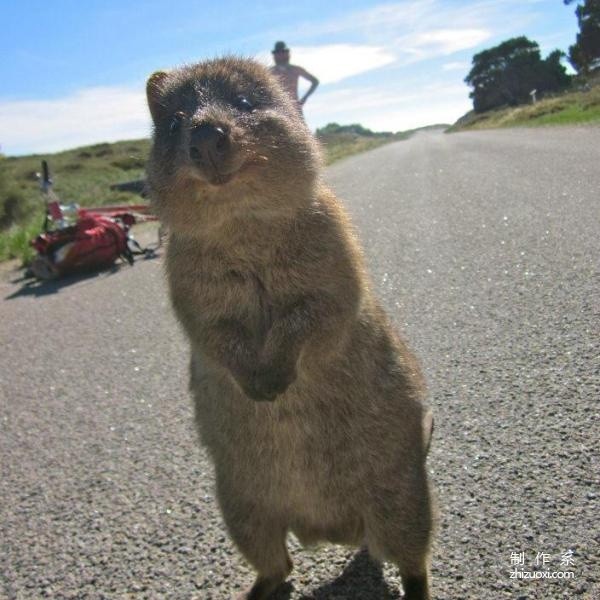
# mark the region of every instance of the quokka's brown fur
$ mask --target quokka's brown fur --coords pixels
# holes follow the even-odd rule
[[[155,208],[171,232],[166,261],[173,307],[191,342],[191,382],[200,436],[215,463],[218,500],[231,537],[258,573],[255,583],[240,598],[256,600],[268,598],[293,568],[284,542],[290,530],[306,545],[322,540],[350,545],[366,544],[373,557],[398,564],[407,599],[429,599],[429,553],[432,531],[432,508],[425,464],[433,420],[423,405],[422,379],[415,359],[392,328],[372,292],[363,265],[361,251],[340,203],[321,181],[320,151],[299,114],[265,67],[252,61],[229,57],[152,75],[146,89],[155,127],[153,148],[148,166],[148,179]]]

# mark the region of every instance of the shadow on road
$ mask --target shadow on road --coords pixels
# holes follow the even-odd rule
[[[20,278],[12,280],[11,283],[16,284],[22,284],[19,289],[5,297],[5,300],[10,300],[15,298],[28,296],[41,297],[58,293],[62,289],[80,283],[86,282],[90,283],[94,281],[114,274],[118,272],[123,268],[129,268],[129,266],[124,264],[115,264],[109,270],[84,272],[63,277],[59,279],[45,281],[41,281],[33,277],[30,277],[25,274]]]
[[[11,284],[22,284],[20,288],[3,299],[8,300],[28,296],[41,297],[58,293],[62,289],[77,284],[91,283],[102,278],[113,275],[121,271],[121,269],[127,269],[131,266],[123,262],[117,262],[107,269],[84,271],[52,280],[41,281],[24,271],[21,277],[10,281]],[[160,253],[152,252],[144,256],[141,260],[152,260],[160,257]]]
[[[383,573],[380,565],[371,559],[366,550],[361,550],[356,554],[340,576],[332,582],[325,584],[318,588],[309,596],[302,595],[300,600],[330,600],[334,598],[341,600],[399,600],[403,597],[398,590],[392,590],[384,580]],[[273,600],[289,600],[294,587],[288,583],[274,596]]]

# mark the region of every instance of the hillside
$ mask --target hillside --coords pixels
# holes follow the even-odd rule
[[[16,184],[28,204],[41,204],[38,179],[35,174],[40,171],[43,158],[49,162],[53,180],[53,189],[63,203],[75,202],[83,206],[139,202],[139,197],[135,194],[110,190],[110,185],[143,178],[145,165],[150,147],[150,140],[143,139],[109,143],[103,143],[50,154],[6,158],[4,162],[8,177]],[[324,149],[327,165],[345,156],[370,149],[382,144],[408,138],[414,131],[400,132],[374,132],[359,125],[339,125],[334,123],[316,131]]]
[[[541,99],[534,104],[530,104],[504,108],[480,113],[471,111],[459,119],[448,131],[453,132],[459,131],[487,129],[503,127],[558,125],[593,123],[600,123],[600,78],[593,83],[588,90],[576,91],[570,91],[551,97]]]
[[[17,256],[26,260],[30,253],[28,242],[39,230],[43,221],[44,206],[37,176],[43,159],[48,161],[53,181],[53,190],[63,204],[76,203],[82,206],[139,203],[139,195],[130,192],[111,190],[111,185],[129,181],[143,179],[146,160],[150,149],[150,140],[144,139],[109,143],[103,143],[50,154],[1,158],[0,163],[0,180],[10,187],[12,197],[18,199],[14,219],[6,215],[9,208],[7,198],[0,185],[0,220],[4,217],[4,231],[0,230],[0,260]],[[379,145],[408,138],[415,130],[395,133],[389,132],[374,132],[359,125],[340,125],[332,123],[316,132],[323,146],[326,163],[329,164],[346,156],[371,149]]]
[[[133,194],[110,191],[111,184],[143,177],[146,159],[150,148],[150,141],[145,139],[110,143],[104,143],[51,154],[10,157],[6,158],[6,170],[24,194],[27,201],[40,202],[39,184],[36,175],[41,169],[41,162],[44,158],[49,162],[54,190],[63,203],[75,202],[83,206],[139,201],[139,197]]]

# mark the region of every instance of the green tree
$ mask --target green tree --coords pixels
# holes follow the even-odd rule
[[[557,49],[550,53],[543,62],[541,74],[540,91],[555,91],[563,89],[567,87],[571,84],[571,76],[567,74],[566,70],[560,61],[567,56],[563,51]]]
[[[470,94],[475,112],[483,112],[498,107],[508,105],[513,106],[530,101],[530,92],[535,89],[540,93],[559,90],[569,85],[570,79],[560,61],[564,54],[557,49],[543,60],[537,43],[523,36],[512,38],[492,48],[482,51],[473,57],[471,70],[464,81],[474,88]]]
[[[579,28],[575,44],[569,47],[568,60],[578,73],[587,74],[592,70],[600,68],[600,0],[584,0],[583,4],[578,4],[575,13],[577,17]],[[576,0],[564,0],[565,5],[571,4]]]

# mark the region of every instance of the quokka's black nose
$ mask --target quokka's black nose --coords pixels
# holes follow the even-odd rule
[[[192,131],[191,136],[189,153],[193,161],[200,163],[211,164],[217,168],[223,162],[230,148],[230,139],[228,134],[223,127],[210,124],[203,124],[198,126]]]

